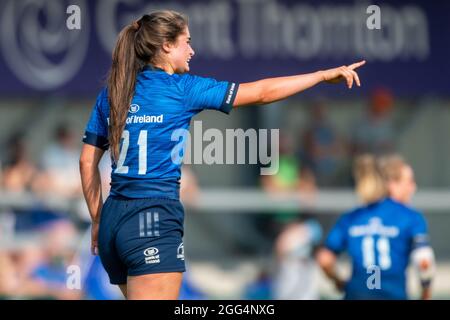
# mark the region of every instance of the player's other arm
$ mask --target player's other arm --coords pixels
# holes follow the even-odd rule
[[[337,257],[335,253],[327,248],[323,247],[323,248],[319,249],[317,253],[316,258],[317,262],[326,275],[335,285],[338,290],[342,291],[345,286],[345,281],[337,274],[336,269],[336,265]]]
[[[81,178],[83,193],[88,206],[89,212],[93,222],[99,222],[100,212],[103,203],[102,194],[100,174],[98,165],[104,152],[105,151],[90,144],[84,144],[80,156],[79,163]]]
[[[354,70],[365,64],[364,60],[351,65],[305,74],[283,77],[269,78],[253,82],[245,83],[240,84],[233,106],[237,107],[246,105],[265,104],[281,100],[296,94],[314,86],[321,82],[325,81],[331,83],[336,83],[345,80],[349,88],[352,88],[354,81],[360,87],[360,81],[358,75]]]
[[[97,243],[96,232],[98,229],[100,218],[100,214],[103,203],[101,181],[100,173],[98,165],[104,152],[104,150],[89,144],[85,143],[82,148],[79,163],[80,172],[83,192],[88,208],[92,220],[93,236],[91,249],[93,254],[96,254]]]

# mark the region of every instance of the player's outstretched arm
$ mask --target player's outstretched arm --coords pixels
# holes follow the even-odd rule
[[[326,70],[305,74],[283,77],[269,78],[253,82],[240,84],[233,106],[236,107],[247,105],[264,104],[270,103],[284,99],[312,87],[323,81],[330,83],[337,83],[345,80],[349,89],[352,88],[354,81],[359,87],[361,84],[358,75],[355,70],[366,63],[361,61],[348,66],[343,66]]]

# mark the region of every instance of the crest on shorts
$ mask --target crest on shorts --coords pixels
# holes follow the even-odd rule
[[[145,257],[145,263],[148,264],[158,263],[160,262],[159,251],[156,247],[149,247],[143,251],[143,253]]]

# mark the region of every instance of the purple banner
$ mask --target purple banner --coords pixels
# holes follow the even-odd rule
[[[120,29],[144,13],[157,9],[167,8],[181,11],[189,16],[192,42],[196,54],[191,63],[191,73],[223,80],[246,82],[263,78],[309,72],[365,59],[369,62],[360,72],[363,87],[357,92],[362,94],[377,86],[389,87],[396,95],[413,96],[433,94],[448,96],[450,92],[450,45],[449,41],[450,27],[450,1],[421,2],[417,1],[385,1],[376,3],[380,9],[380,29],[372,29],[368,26],[373,22],[373,11],[367,10],[371,2],[359,1],[303,1],[269,0],[197,1],[89,0],[4,0],[0,5],[0,39],[1,43],[0,66],[0,95],[4,97],[59,95],[91,97],[102,86],[109,68],[111,52]],[[347,95],[348,91],[332,86],[320,86],[307,94]],[[79,7],[80,28],[72,27]]]

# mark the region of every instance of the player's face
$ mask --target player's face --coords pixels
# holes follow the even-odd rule
[[[401,175],[399,180],[392,183],[391,192],[394,197],[398,200],[404,203],[409,203],[417,188],[414,176],[414,172],[410,166],[404,166],[401,170]]]
[[[403,169],[402,177],[403,176],[402,182],[404,187],[405,193],[405,199],[409,202],[416,191],[417,187],[414,176],[414,172],[410,166],[405,166]]]
[[[175,73],[182,73],[189,72],[190,68],[189,67],[189,62],[192,57],[195,53],[190,44],[191,40],[190,33],[188,27],[186,27],[185,32],[178,36],[177,42],[172,49],[169,55],[170,61],[171,66]]]

